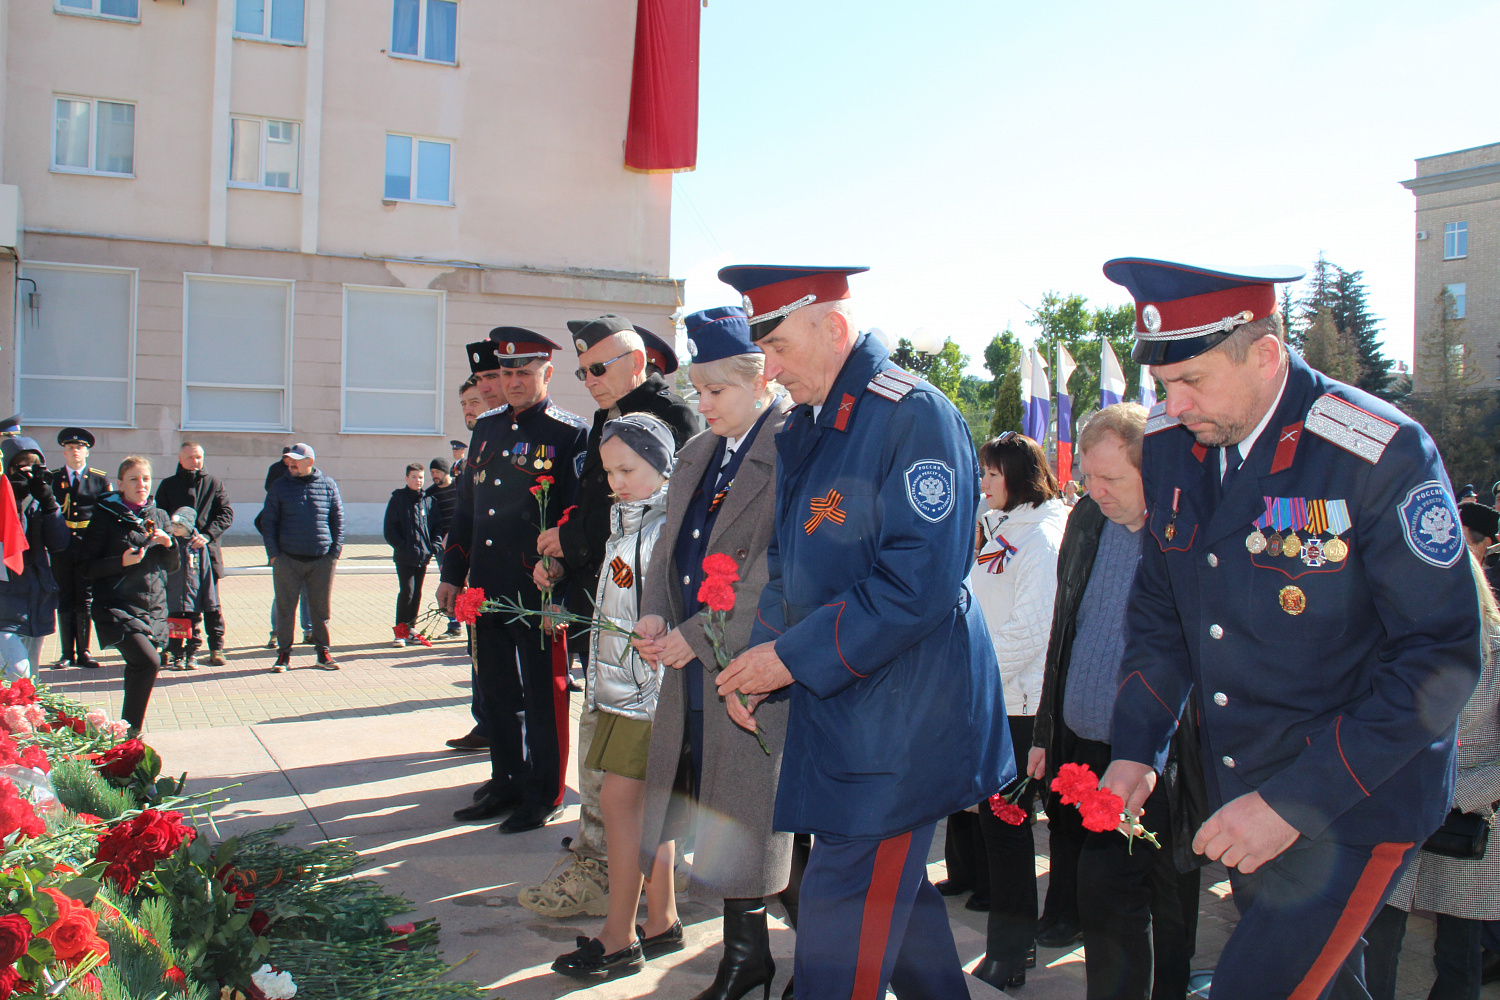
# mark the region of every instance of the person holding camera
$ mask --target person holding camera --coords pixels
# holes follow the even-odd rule
[[[67,550],[71,537],[50,484],[43,454],[35,441],[29,437],[17,436],[0,439],[0,453],[4,462],[4,473],[14,494],[20,530],[28,545],[24,552],[7,556],[4,577],[0,582],[0,658],[4,659],[6,679],[13,680],[31,675],[39,664],[40,648],[45,637],[54,631],[58,604],[58,588],[51,565],[52,556]],[[17,558],[20,564],[19,572],[14,566]]]
[[[94,516],[77,550],[79,570],[96,583],[92,618],[101,646],[116,647],[125,661],[123,717],[132,737],[139,734],[167,640],[167,577],[179,569],[180,561],[172,535],[168,533],[168,515],[151,503],[152,465],[144,456],[129,456],[118,469],[119,490],[102,495],[95,505]]]

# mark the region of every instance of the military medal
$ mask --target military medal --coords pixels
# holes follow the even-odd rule
[[[1276,498],[1267,498],[1268,510],[1272,518],[1273,533],[1269,537],[1267,541],[1267,552],[1273,556],[1283,551],[1283,544],[1282,529],[1288,526],[1289,520],[1289,508],[1283,507],[1283,500]]]
[[[1267,509],[1254,523],[1255,527],[1245,540],[1246,549],[1253,555],[1260,554],[1266,550],[1268,542],[1263,530],[1265,527],[1269,526],[1271,518],[1271,498],[1262,498],[1266,501]]]
[[[1325,561],[1324,543],[1316,537],[1312,537],[1302,546],[1301,559],[1305,565],[1316,568],[1323,565]]]
[[[1336,537],[1327,541],[1323,546],[1323,556],[1330,562],[1342,562],[1348,555],[1348,544]]]
[[[1303,591],[1297,586],[1286,586],[1280,589],[1278,596],[1281,608],[1288,614],[1294,616],[1301,614],[1306,608],[1307,604],[1306,597]]]
[[[1169,522],[1164,531],[1165,539],[1170,542],[1175,538],[1176,532],[1175,522],[1179,512],[1179,508],[1181,489],[1174,487],[1172,503],[1172,511]]]
[[[1289,532],[1283,537],[1282,554],[1288,558],[1296,558],[1300,555],[1302,547],[1302,540],[1296,530],[1306,528],[1306,508],[1305,501],[1300,498],[1282,498],[1277,501],[1286,505],[1289,512],[1288,516]]]
[[[1325,559],[1335,563],[1341,562],[1349,555],[1349,545],[1338,536],[1352,528],[1346,501],[1341,499],[1325,501],[1328,530],[1336,536],[1323,544],[1323,552]]]
[[[479,474],[478,478],[481,483],[485,482],[486,478],[486,472],[482,470]]]

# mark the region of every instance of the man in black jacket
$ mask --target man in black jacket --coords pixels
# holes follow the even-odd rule
[[[90,628],[91,581],[75,570],[73,553],[89,524],[96,499],[110,489],[106,472],[88,466],[88,458],[95,441],[94,435],[85,428],[67,426],[56,437],[64,455],[64,466],[53,474],[51,484],[72,537],[69,549],[54,556],[51,567],[59,587],[58,624],[61,654],[54,667],[78,666],[96,668],[101,665],[89,654]]]
[[[1138,403],[1124,403],[1102,409],[1080,430],[1079,450],[1090,493],[1074,506],[1059,550],[1057,594],[1028,772],[1048,786],[1063,763],[1083,764],[1101,776],[1110,762],[1109,727],[1125,640],[1125,602],[1139,557],[1146,512],[1139,461],[1147,413]],[[1143,822],[1163,846],[1128,841],[1115,832],[1085,832],[1078,808],[1062,805],[1056,793],[1049,794],[1050,870],[1048,893],[1036,940],[1041,947],[1063,947],[1084,939],[1089,998],[1103,1000],[1181,1000],[1185,993],[1196,931],[1198,874],[1179,875],[1173,861],[1168,781],[1161,782],[1148,805]]]
[[[232,524],[234,515],[226,490],[219,480],[203,471],[205,455],[203,447],[197,441],[185,441],[180,448],[176,473],[159,481],[155,501],[157,507],[170,515],[182,507],[192,508],[196,514],[195,533],[187,544],[192,551],[207,549],[215,582],[222,580],[224,570],[220,539]],[[225,665],[224,649],[225,625],[221,610],[215,600],[203,608],[203,623],[207,636],[211,665]],[[194,634],[189,648],[198,649],[200,637]],[[196,634],[199,626],[194,620],[192,628]]]

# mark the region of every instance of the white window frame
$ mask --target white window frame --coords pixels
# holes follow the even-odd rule
[[[302,22],[299,41],[291,41],[272,37],[269,33],[273,6],[279,0],[266,0],[262,17],[262,32],[257,34],[241,32],[236,28],[232,34],[233,38],[287,46],[305,47],[307,32],[307,8],[308,0],[304,0]],[[235,19],[237,25],[237,0],[236,0]]]
[[[454,49],[454,57],[452,61],[447,61],[428,58],[424,55],[428,24],[426,0],[418,0],[418,21],[417,50],[416,54],[399,53],[394,50],[394,3],[392,3],[392,35],[387,53],[393,58],[408,60],[443,66],[459,66],[458,52],[460,31],[458,23],[462,16],[462,0],[454,0],[456,9]]]
[[[26,375],[23,378],[46,381],[126,382],[126,409],[129,416],[125,423],[91,419],[90,427],[134,428],[136,369],[139,269],[135,268],[77,264],[61,262],[22,260],[18,270],[41,269],[88,271],[130,275],[130,302],[128,312],[127,372],[123,379],[109,376],[72,376]],[[19,402],[23,377],[24,358],[21,353],[20,325],[24,320],[25,309],[17,307],[16,345],[18,353],[13,382],[13,398]]]
[[[1444,238],[1444,260],[1458,260],[1467,258],[1468,229],[1467,221],[1445,223]],[[1452,237],[1453,249],[1458,250],[1458,240],[1461,235],[1463,242],[1462,252],[1449,253],[1450,236]]]
[[[302,178],[302,140],[305,130],[302,122],[287,118],[269,118],[251,115],[231,114],[231,138],[233,130],[233,121],[237,120],[257,122],[260,126],[260,142],[257,177],[261,179],[259,184],[233,180],[233,157],[230,163],[230,178],[227,183],[230,188],[261,190],[293,194],[301,193],[300,182]],[[297,185],[292,187],[277,187],[264,184],[267,143],[271,141],[269,137],[269,124],[274,123],[289,123],[297,126]]]
[[[1445,294],[1453,303],[1453,308],[1448,317],[1451,320],[1462,320],[1466,318],[1467,312],[1467,282],[1452,282],[1443,284]],[[1454,293],[1454,289],[1460,289],[1458,293]]]
[[[454,160],[456,144],[454,140],[387,130],[383,135],[387,137],[394,136],[410,139],[412,144],[410,167],[410,196],[406,198],[393,198],[386,194],[384,188],[385,176],[385,142],[382,143],[382,156],[381,193],[383,202],[398,203],[407,203],[448,207],[455,207],[454,190],[455,165]],[[448,200],[441,201],[418,198],[414,195],[418,188],[418,154],[420,142],[440,143],[449,147],[448,172]]]
[[[440,437],[443,433],[443,405],[445,376],[443,357],[446,340],[446,292],[442,290],[397,288],[392,286],[343,283],[341,294],[342,324],[340,366],[340,433],[356,435],[424,437]],[[371,430],[349,427],[346,413],[346,399],[349,392],[367,392],[384,394],[425,395],[427,390],[367,389],[348,386],[348,295],[349,291],[371,291],[383,293],[434,296],[438,298],[437,335],[435,339],[435,358],[436,383],[434,393],[433,430]]]
[[[181,390],[179,418],[180,430],[257,434],[292,431],[293,355],[296,281],[292,279],[262,278],[199,272],[184,272],[182,284],[183,308],[182,339]],[[189,325],[189,285],[193,278],[248,284],[287,286],[285,350],[283,360],[284,381],[282,385],[235,382],[189,382],[187,372]],[[281,390],[284,395],[280,427],[259,426],[251,427],[242,424],[220,423],[201,421],[189,422],[186,418],[189,412],[188,391],[190,387],[216,389]]]
[[[140,24],[139,12],[141,3],[145,0],[136,0],[137,14],[133,17],[127,17],[101,12],[101,0],[90,0],[91,9],[85,10],[79,8],[66,6],[58,0],[54,0],[54,12],[71,16],[88,17],[124,23]]]
[[[130,106],[138,110],[137,101],[108,98],[100,98],[64,93],[52,93],[49,118],[49,172],[57,173],[135,179],[135,172],[123,173],[96,169],[97,157],[98,106],[100,102]],[[68,101],[85,102],[89,103],[88,144],[88,167],[83,168],[59,165],[57,161],[57,140],[56,103],[63,100]],[[133,121],[132,142],[132,166],[134,166],[136,148],[134,144],[135,134]]]

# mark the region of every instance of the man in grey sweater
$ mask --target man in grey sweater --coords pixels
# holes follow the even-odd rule
[[[297,601],[305,584],[308,590],[317,667],[328,670],[340,669],[330,652],[329,629],[331,589],[344,535],[342,501],[336,482],[314,467],[315,455],[310,445],[298,443],[287,452],[288,474],[270,484],[260,520],[265,547],[271,565],[277,606],[277,659],[272,672],[289,670]]]

